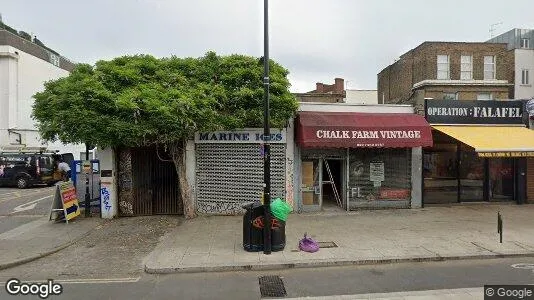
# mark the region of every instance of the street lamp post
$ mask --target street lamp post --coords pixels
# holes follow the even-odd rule
[[[263,155],[264,161],[264,193],[263,197],[264,201],[264,227],[263,231],[264,239],[263,237],[264,245],[264,254],[271,254],[271,213],[270,204],[271,200],[270,191],[270,121],[269,94],[269,87],[270,83],[269,74],[269,47],[268,24],[268,0],[264,0],[264,55],[263,59],[264,67],[264,76],[263,80],[264,88],[264,139],[263,137],[264,147]]]

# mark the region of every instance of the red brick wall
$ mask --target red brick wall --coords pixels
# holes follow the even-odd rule
[[[449,55],[450,65],[450,80],[460,80],[460,59],[461,55],[469,55],[473,56],[473,80],[483,80],[483,57],[487,55],[492,55],[496,56],[496,79],[501,80],[506,80],[510,83],[514,83],[514,52],[506,50],[506,44],[482,43],[440,42],[426,42],[403,54],[396,62],[382,70],[378,75],[377,84],[379,99],[384,95],[385,103],[407,102],[411,98],[413,85],[424,80],[435,80],[437,77],[437,55]],[[498,98],[513,98],[513,89],[506,87],[498,87]],[[473,86],[474,89],[481,92],[495,90],[495,88],[489,87],[484,87],[485,89],[479,90]],[[503,96],[502,92],[507,93]]]

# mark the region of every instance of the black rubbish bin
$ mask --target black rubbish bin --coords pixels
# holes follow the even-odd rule
[[[250,252],[256,252],[263,251],[263,230],[262,226],[264,217],[264,208],[262,204],[258,202],[254,202],[241,206],[247,211],[243,217],[243,249]],[[271,249],[273,251],[280,251],[284,249],[286,244],[285,229],[285,222],[277,219],[273,216],[270,216],[274,222],[274,226],[271,226]]]
[[[253,221],[259,216],[263,215],[263,206],[257,202],[252,202],[254,203],[249,203],[242,206],[246,211],[245,215],[243,217],[243,246],[246,251],[253,252],[263,251],[263,231],[253,226]]]

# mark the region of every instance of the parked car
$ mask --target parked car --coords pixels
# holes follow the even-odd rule
[[[51,186],[58,182],[61,178],[57,171],[57,164],[59,159],[63,159],[70,164],[73,160],[73,155],[69,153],[60,155],[53,153],[43,153],[39,152],[35,153],[27,152],[0,152],[0,186],[16,186],[21,189],[29,187],[36,184],[45,184]]]

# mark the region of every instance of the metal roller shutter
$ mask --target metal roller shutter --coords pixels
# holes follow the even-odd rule
[[[196,144],[196,151],[197,168],[196,172],[197,208],[200,213],[221,214],[234,214],[241,213],[243,204],[260,198],[263,190],[263,158],[260,152],[260,144]],[[273,198],[280,197],[285,197],[285,162],[286,148],[285,144],[271,144],[271,194]]]

